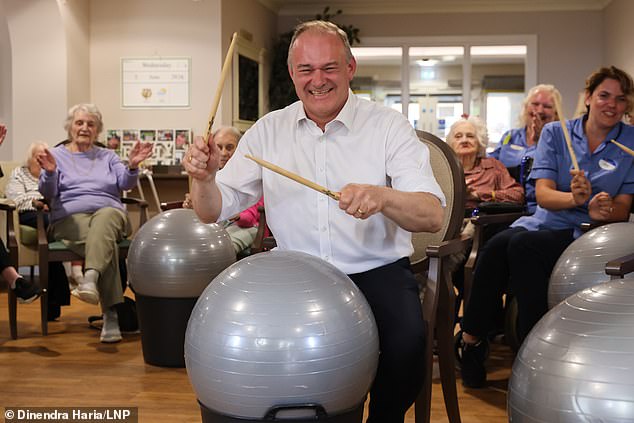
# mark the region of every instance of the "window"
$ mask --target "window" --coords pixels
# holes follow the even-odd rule
[[[415,128],[433,133],[441,138],[445,138],[450,126],[465,113],[477,115],[485,120],[490,131],[490,139],[497,143],[502,132],[516,125],[519,108],[525,92],[536,83],[536,36],[497,36],[493,37],[473,37],[469,39],[449,37],[387,39],[383,38],[364,38],[364,44],[375,46],[352,48],[357,62],[357,73],[352,82],[353,91],[366,98],[399,110],[404,113]]]

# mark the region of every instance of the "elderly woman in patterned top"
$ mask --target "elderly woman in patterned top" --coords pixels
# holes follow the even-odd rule
[[[467,208],[475,208],[481,202],[489,202],[493,201],[517,203],[521,204],[524,200],[524,189],[509,173],[504,164],[494,158],[486,157],[486,147],[488,143],[488,136],[486,127],[480,119],[474,116],[467,118],[463,118],[457,121],[451,126],[447,141],[457,155],[463,166],[468,193]]]
[[[37,211],[33,204],[33,200],[42,200],[43,196],[38,189],[39,177],[41,168],[35,157],[49,147],[47,143],[41,141],[37,141],[31,144],[27,152],[27,158],[25,164],[14,169],[12,173],[5,189],[5,193],[6,197],[14,202],[19,215],[19,221],[21,225],[36,227],[36,221]],[[48,225],[48,215],[44,214],[45,224]]]

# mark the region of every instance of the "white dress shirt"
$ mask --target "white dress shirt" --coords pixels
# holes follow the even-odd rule
[[[350,92],[346,103],[337,117],[327,124],[324,132],[306,116],[302,103],[297,102],[281,110],[271,112],[257,121],[243,136],[235,153],[224,168],[217,173],[216,181],[222,194],[222,209],[219,220],[225,219],[256,203],[263,194],[267,221],[280,249],[302,251],[319,257],[331,263],[347,274],[363,272],[392,262],[412,254],[411,234],[379,212],[365,220],[357,219],[341,210],[335,200],[267,169],[244,157],[245,153],[263,159],[315,182],[333,191],[340,191],[346,184],[355,183],[388,186],[401,191],[431,193],[445,205],[445,198],[432,173],[428,149],[418,138],[413,128],[402,114],[383,106],[359,98]]]

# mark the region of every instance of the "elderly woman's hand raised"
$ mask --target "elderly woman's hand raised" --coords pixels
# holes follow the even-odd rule
[[[138,139],[130,151],[128,158],[129,167],[132,171],[137,168],[139,164],[148,158],[152,156],[153,144],[150,142],[142,142]]]
[[[47,148],[42,151],[36,154],[35,158],[40,166],[42,168],[50,174],[56,170],[57,166],[55,158],[48,148]]]

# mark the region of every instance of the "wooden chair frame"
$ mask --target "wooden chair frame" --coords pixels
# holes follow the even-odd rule
[[[48,308],[48,263],[78,260],[83,260],[84,258],[67,249],[62,242],[49,242],[46,229],[44,223],[44,210],[39,206],[37,218],[39,269],[39,282],[42,290],[42,294],[40,298],[42,336],[48,335],[48,322],[47,318]],[[17,339],[17,298],[13,295],[9,295],[9,320],[12,339]],[[133,198],[121,198],[122,202],[127,205],[134,205],[140,208],[139,221],[139,226],[143,225],[147,219],[147,211],[148,203],[144,200]],[[9,229],[9,249],[13,261],[17,263],[17,242],[13,226],[12,219],[6,223]],[[130,241],[129,239],[125,239],[119,243],[119,258],[127,258]]]
[[[438,351],[438,363],[445,406],[449,422],[456,423],[461,422],[457,393],[453,347],[453,322],[455,294],[447,259],[450,255],[464,251],[469,244],[470,238],[460,236],[466,200],[466,188],[463,169],[454,152],[446,143],[430,133],[417,131],[420,140],[428,145],[431,154],[433,148],[442,155],[451,173],[451,182],[452,188],[449,192],[454,197],[448,200],[448,208],[445,213],[446,225],[441,241],[438,245],[426,245],[424,258],[412,260],[412,269],[421,283],[424,292],[422,301],[423,317],[426,321],[428,337],[424,353],[425,369],[425,377],[423,386],[415,402],[415,423],[429,423],[431,416],[431,405],[434,338]],[[447,197],[448,192],[440,185]]]

